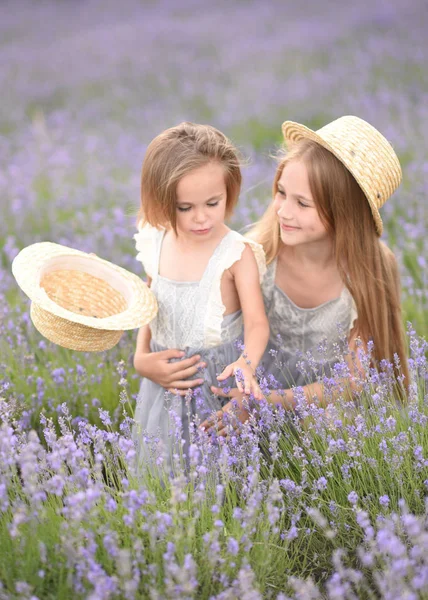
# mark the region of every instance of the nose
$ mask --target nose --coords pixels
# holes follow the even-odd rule
[[[201,224],[205,223],[206,219],[206,214],[204,208],[200,208],[202,209],[197,209],[195,212],[195,216],[194,216],[196,224]]]
[[[279,207],[277,210],[277,215],[281,218],[285,220],[289,220],[293,218],[292,213],[291,207],[291,203],[287,202],[287,199],[282,199],[280,203]]]

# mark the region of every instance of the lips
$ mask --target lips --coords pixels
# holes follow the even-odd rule
[[[280,226],[283,231],[295,231],[299,229],[301,229],[300,228],[283,224],[284,223],[280,223]]]
[[[205,229],[197,230],[192,230],[192,232],[196,234],[201,235],[208,233],[211,229],[209,228]]]

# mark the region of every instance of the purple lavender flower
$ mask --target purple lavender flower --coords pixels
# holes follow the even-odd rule
[[[390,499],[389,499],[388,495],[383,495],[379,497],[379,502],[382,507],[388,507],[390,503]]]
[[[348,501],[353,505],[355,505],[358,501],[358,495],[355,491],[351,491],[348,495]]]

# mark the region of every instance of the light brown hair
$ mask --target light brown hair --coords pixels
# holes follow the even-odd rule
[[[399,357],[402,371],[408,385],[408,373],[404,330],[402,320],[398,266],[394,254],[378,237],[369,204],[363,192],[352,175],[334,155],[317,143],[310,140],[300,140],[280,162],[273,183],[273,196],[277,191],[277,185],[286,164],[293,160],[302,160],[307,168],[310,187],[320,218],[333,240],[336,263],[341,277],[355,301],[358,317],[354,333],[366,343],[372,338],[374,344],[374,358],[377,363],[385,358],[393,362],[395,353]],[[272,202],[261,219],[247,235],[263,245],[268,264],[278,255],[281,243],[279,222]]]
[[[217,162],[223,166],[225,174],[225,183],[227,192],[226,207],[226,219],[231,216],[239,196],[242,178],[240,167],[241,162],[239,152],[228,138],[222,132],[211,126],[184,122],[166,130],[152,140],[147,149],[143,163],[141,181],[141,201],[138,219],[140,226],[147,222],[154,227],[162,227],[171,226],[176,232],[176,191],[178,183],[183,176],[212,162]]]

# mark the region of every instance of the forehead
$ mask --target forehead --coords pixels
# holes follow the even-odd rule
[[[176,193],[178,202],[192,199],[199,199],[202,201],[207,198],[223,194],[226,190],[225,175],[225,169],[219,162],[212,162],[193,170],[183,176],[177,184]]]
[[[311,195],[307,168],[305,163],[302,160],[294,159],[285,163],[285,164],[278,182],[285,187],[289,187],[295,194],[307,195]]]

